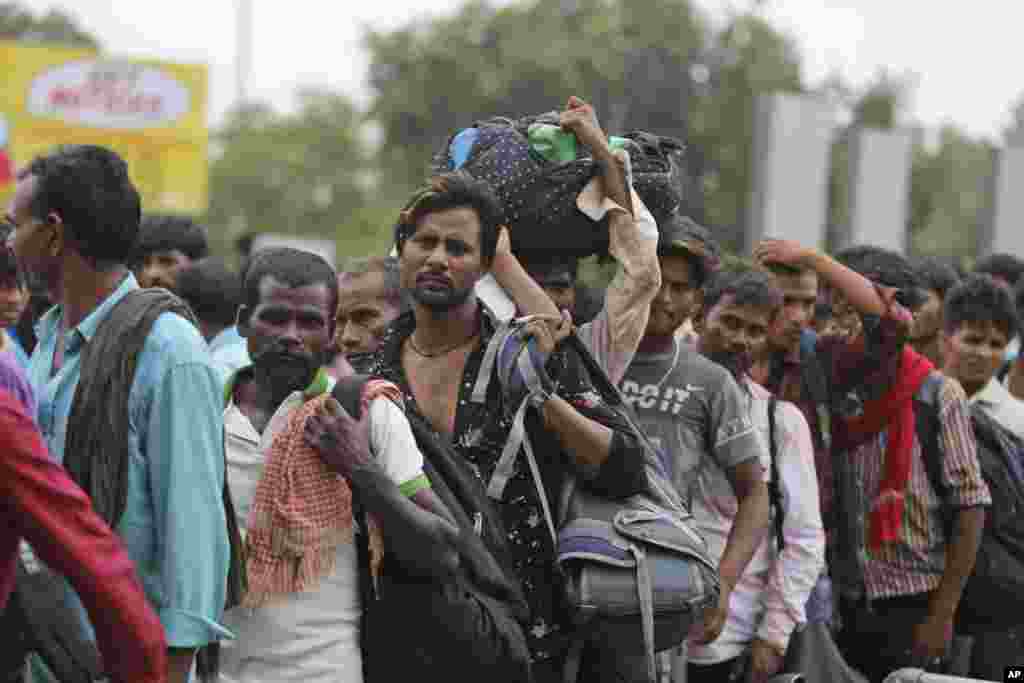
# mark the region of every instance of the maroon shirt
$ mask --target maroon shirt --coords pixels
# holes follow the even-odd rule
[[[0,607],[6,605],[14,583],[20,540],[27,540],[39,558],[71,582],[89,613],[110,679],[122,683],[161,683],[167,680],[166,642],[162,625],[146,599],[131,562],[118,538],[92,509],[90,499],[49,456],[40,434],[24,405],[7,390],[0,390]]]
[[[814,351],[823,366],[824,378],[830,392],[838,392],[839,387],[851,386],[866,389],[868,394],[879,395],[889,388],[891,378],[899,371],[900,353],[908,337],[912,318],[910,312],[898,303],[890,291],[876,289],[888,308],[882,316],[866,315],[860,317],[860,329],[850,334],[831,334],[815,338]],[[804,359],[799,349],[774,360],[781,364],[780,382],[773,382],[771,369],[761,377],[765,386],[782,399],[793,403],[800,408],[815,434],[815,462],[819,485],[822,518],[830,541],[835,540],[832,532],[837,524],[835,503],[835,479],[832,460],[834,454],[818,437],[832,432],[831,420],[839,417],[833,414],[833,406],[819,406],[805,390],[803,379]]]

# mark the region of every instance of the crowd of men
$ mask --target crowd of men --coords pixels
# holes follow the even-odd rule
[[[748,260],[727,260],[710,232],[679,213],[655,218],[630,183],[624,152],[611,150],[590,106],[573,99],[561,121],[603,165],[588,199],[606,216],[615,275],[590,312],[574,259],[519,260],[504,226],[502,208],[487,185],[459,171],[438,175],[412,197],[396,221],[394,254],[349,262],[340,273],[316,254],[272,247],[248,254],[239,273],[209,254],[204,228],[187,218],[143,216],[125,162],[110,150],[87,146],[58,148],[22,169],[6,217],[10,246],[0,257],[0,323],[7,329],[0,359],[0,559],[0,604],[18,586],[20,563],[32,556],[59,575],[81,630],[97,643],[109,680],[244,683],[384,681],[417,675],[396,656],[365,665],[366,573],[381,581],[378,562],[364,563],[358,540],[408,583],[446,579],[474,562],[447,494],[433,486],[416,431],[424,426],[487,487],[516,428],[508,383],[494,381],[479,400],[477,376],[499,370],[485,352],[501,326],[495,291],[512,303],[539,348],[541,389],[530,393],[525,427],[549,491],[571,474],[608,498],[626,498],[644,487],[640,438],[595,388],[564,340],[575,333],[621,392],[661,454],[719,569],[720,598],[698,618],[682,657],[661,660],[691,683],[763,682],[784,671],[790,640],[809,623],[827,623],[848,664],[876,683],[903,666],[950,672],[955,653],[969,644],[961,674],[1002,681],[1003,667],[1024,662],[1016,623],[967,623],[958,616],[993,500],[980,464],[971,415],[978,408],[1024,444],[1024,356],[1017,356],[1024,262],[1005,254],[982,260],[970,275],[865,244],[832,255],[786,240],[765,240]],[[529,676],[539,683],[564,680],[574,629],[560,607],[564,589],[543,507],[526,462],[518,459],[496,503],[529,656]],[[581,654],[580,682],[644,681],[648,670],[634,656],[587,645]],[[394,652],[444,650],[444,628],[410,605],[407,615],[389,615]],[[357,416],[336,402],[331,389],[357,371],[376,378]],[[15,666],[24,680],[59,680],[35,655]],[[924,410],[935,411],[935,450],[918,428]]]

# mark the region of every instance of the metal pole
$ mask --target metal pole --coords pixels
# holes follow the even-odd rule
[[[236,76],[236,106],[240,106],[247,101],[247,85],[251,64],[252,42],[252,7],[251,0],[236,0],[236,54],[235,58]]]
[[[892,673],[885,678],[885,683],[984,683],[980,679],[968,678],[931,673],[926,672],[922,669],[904,668]]]

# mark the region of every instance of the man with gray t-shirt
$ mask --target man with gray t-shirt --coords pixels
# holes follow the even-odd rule
[[[732,375],[723,367],[698,354],[696,350],[679,340],[674,340],[666,351],[637,352],[621,386],[625,399],[637,413],[647,435],[666,457],[674,483],[688,504],[701,470],[709,466],[727,470],[756,458],[763,444],[757,439],[741,390]]]
[[[756,434],[741,391],[732,375],[724,368],[700,356],[695,349],[674,338],[677,328],[698,309],[698,290],[717,263],[715,246],[704,229],[685,218],[662,225],[658,250],[662,276],[661,290],[651,305],[650,316],[645,335],[621,385],[626,400],[632,404],[646,433],[650,435],[666,457],[674,482],[685,499],[691,498],[700,481],[702,468],[713,467],[723,469],[739,505],[719,566],[721,593],[718,605],[706,612],[702,627],[693,639],[697,645],[715,641],[725,625],[730,595],[765,535],[769,520],[769,498],[761,462],[768,460],[763,441]]]

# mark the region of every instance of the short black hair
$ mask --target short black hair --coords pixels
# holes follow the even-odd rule
[[[1017,334],[1024,338],[1024,324],[1024,317],[1022,317],[1022,312],[1024,312],[1024,279],[1021,279],[1014,288],[1013,296],[1014,296],[1015,311],[1017,312],[1019,329]]]
[[[324,284],[330,293],[330,315],[332,322],[337,310],[339,295],[339,287],[335,270],[322,256],[311,252],[288,247],[267,247],[253,253],[244,275],[243,290],[244,304],[251,309],[260,304],[260,284],[264,278],[270,276],[293,288]]]
[[[59,215],[66,229],[66,237],[78,253],[95,267],[101,270],[128,264],[132,258],[137,242],[141,213],[141,198],[130,178],[127,163],[115,152],[106,148],[92,145],[67,145],[34,159],[20,176],[33,176],[36,183],[30,209],[33,217],[44,222],[51,213]]]
[[[140,260],[153,252],[178,250],[194,261],[205,258],[209,251],[206,229],[188,216],[164,214],[148,214],[142,217],[136,253],[136,258]]]
[[[480,246],[482,259],[485,265],[489,267],[495,255],[500,228],[503,222],[503,210],[495,194],[485,182],[476,179],[464,171],[455,171],[435,176],[422,188],[415,193],[402,210],[394,232],[397,251],[400,255],[406,241],[415,234],[419,220],[429,214],[455,208],[471,208],[476,211],[481,225]]]
[[[516,254],[524,269],[530,273],[547,274],[553,271],[562,270],[567,270],[574,281],[578,280],[579,270],[579,259],[572,255],[553,252],[533,251],[521,252]]]
[[[933,257],[925,257],[918,260],[915,264],[915,268],[920,279],[923,287],[936,293],[940,300],[945,298],[948,292],[962,279],[959,273],[949,264]]]
[[[708,230],[688,217],[676,212],[670,215],[658,225],[659,231],[657,252],[659,256],[681,256],[687,259],[693,267],[696,280],[695,287],[702,287],[720,268],[722,256],[720,247]]]
[[[180,271],[177,276],[176,293],[186,302],[201,321],[230,328],[234,323],[241,300],[241,282],[237,274],[228,269],[222,261],[211,257],[194,262]]]
[[[1008,253],[994,253],[979,260],[975,265],[972,272],[989,275],[1006,281],[1011,287],[1015,287],[1024,274],[1024,261]]]
[[[27,283],[23,273],[19,266],[15,253],[9,241],[14,230],[12,226],[3,223],[0,227],[0,286],[6,287],[12,285],[20,289],[25,288]]]
[[[951,289],[945,300],[943,315],[944,331],[950,336],[965,324],[978,324],[991,323],[1011,337],[1017,332],[1019,326],[1017,314],[1010,291],[987,274],[972,274]]]
[[[745,306],[752,306],[769,310],[773,318],[783,306],[784,297],[771,275],[763,270],[741,267],[735,267],[722,270],[715,274],[704,287],[703,300],[703,310],[706,315],[727,296],[732,296],[734,305]]]
[[[923,282],[917,271],[906,258],[894,251],[871,245],[859,245],[844,249],[836,254],[836,259],[842,264],[876,284],[898,290],[897,301],[907,308],[916,309],[924,303],[925,299]]]

